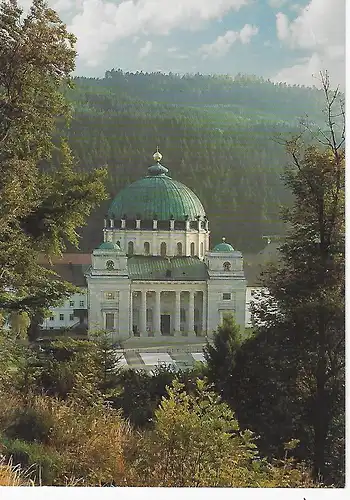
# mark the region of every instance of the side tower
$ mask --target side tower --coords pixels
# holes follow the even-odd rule
[[[245,323],[246,282],[243,269],[243,260],[242,253],[234,250],[232,246],[226,242],[224,237],[221,243],[215,246],[213,250],[206,253],[205,258],[209,277],[208,282],[208,334],[210,335],[212,331],[216,329],[218,325],[222,323],[225,314],[232,314],[243,332],[244,331]]]
[[[130,280],[128,276],[127,263],[127,257],[117,244],[109,242],[103,242],[99,247],[93,251],[91,267],[86,274],[88,290],[89,331],[92,332],[103,329],[112,332],[115,337],[128,337],[131,329],[130,320]]]

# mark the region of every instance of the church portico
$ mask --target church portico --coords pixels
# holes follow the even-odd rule
[[[203,288],[202,282],[196,287],[190,287],[184,288],[184,284],[179,284],[179,289],[170,288],[166,288],[167,283],[159,283],[157,288],[152,283],[148,283],[146,288],[143,283],[133,284],[131,293],[132,297],[131,326],[132,325],[131,335],[141,337],[173,336],[176,337],[204,336],[206,333],[206,292]]]

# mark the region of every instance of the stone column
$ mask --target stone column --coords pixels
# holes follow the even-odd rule
[[[175,330],[174,335],[176,336],[181,335],[180,324],[180,309],[181,299],[180,301],[181,294],[180,296],[181,292],[179,291],[175,291],[175,303],[174,328]]]
[[[117,312],[115,311],[113,311],[114,317],[113,325],[114,331],[114,333],[117,333],[117,329],[118,321]]]
[[[160,336],[161,334],[161,319],[160,300],[161,296],[160,295],[161,291],[156,290],[155,293],[155,305],[154,324],[154,335],[156,336]]]
[[[140,336],[146,336],[147,334],[147,304],[146,291],[142,290],[141,293],[141,301],[140,322]]]
[[[103,310],[102,314],[103,330],[106,330],[106,314]]]
[[[129,335],[132,336],[133,334],[133,292],[134,291],[130,290],[130,298],[129,303],[130,311],[129,318],[130,323],[129,328]]]
[[[188,317],[188,335],[190,336],[195,335],[194,326],[194,293],[195,292],[191,291],[189,293],[189,298]]]
[[[203,291],[202,310],[202,335],[207,335],[207,290]]]

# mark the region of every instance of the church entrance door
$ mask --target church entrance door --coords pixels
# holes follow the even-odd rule
[[[170,335],[170,315],[161,315],[161,331],[162,335]]]

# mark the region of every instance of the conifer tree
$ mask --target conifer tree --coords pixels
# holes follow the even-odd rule
[[[284,211],[283,217],[287,227],[287,235],[279,250],[280,262],[278,266],[271,266],[262,274],[262,285],[268,289],[269,294],[265,301],[256,306],[254,315],[257,326],[257,336],[251,340],[237,365],[235,376],[236,380],[236,405],[242,407],[238,411],[243,417],[254,413],[254,420],[267,423],[277,415],[277,407],[293,407],[295,428],[308,428],[310,433],[301,440],[301,446],[310,450],[308,458],[313,464],[314,478],[332,482],[336,476],[339,481],[339,453],[344,456],[344,447],[337,445],[337,457],[332,451],[334,444],[344,439],[344,426],[345,300],[344,256],[345,252],[344,205],[345,187],[344,183],[345,169],[344,143],[345,139],[344,108],[341,95],[338,90],[332,91],[327,73],[321,77],[325,96],[327,128],[317,130],[313,142],[305,141],[302,135],[290,141],[286,145],[292,161],[285,173],[285,182],[294,195],[294,205]],[[257,405],[256,388],[263,377],[269,380],[269,386],[275,380],[275,394],[264,393],[264,406]],[[283,440],[284,425],[281,421],[281,427],[273,430]],[[244,359],[256,362],[244,368]],[[307,132],[312,132],[311,127],[306,122]],[[293,388],[286,393],[287,384]],[[288,382],[282,375],[288,373]]]

